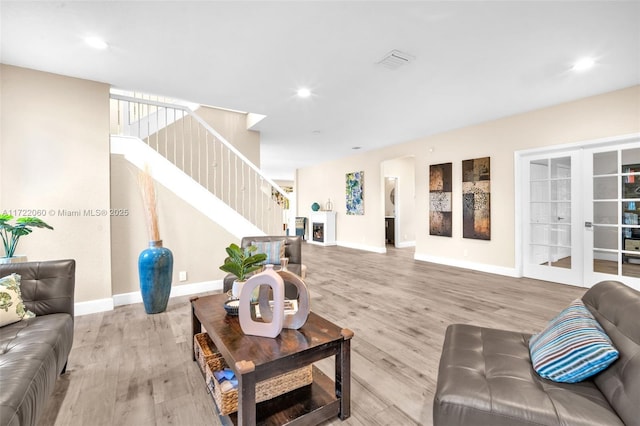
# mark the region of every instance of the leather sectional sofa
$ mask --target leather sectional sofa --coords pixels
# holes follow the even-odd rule
[[[242,238],[240,248],[246,248],[256,241],[263,242],[271,242],[285,240],[285,257],[289,258],[287,269],[293,273],[304,278],[302,268],[302,240],[300,236],[250,236]],[[285,297],[289,299],[293,299],[297,298],[297,288],[293,285],[285,282]],[[226,292],[230,290],[236,277],[232,274],[228,274],[223,281],[223,291]]]
[[[68,357],[73,343],[74,318],[75,260],[57,260],[55,261],[30,262],[0,265],[0,278],[17,272],[21,277],[21,294],[26,308],[36,314],[35,318],[26,319],[0,327],[0,426],[24,426],[36,424],[53,390],[58,376],[65,371]]]
[[[509,426],[530,425],[579,425],[608,426],[617,425],[640,426],[640,293],[618,282],[604,281],[594,286],[583,295],[582,301],[602,327],[619,353],[619,358],[605,370],[580,383],[557,383],[540,377],[532,367],[528,346],[530,335],[521,333],[459,324],[451,325],[447,330],[439,370],[433,413],[434,426],[475,425]]]

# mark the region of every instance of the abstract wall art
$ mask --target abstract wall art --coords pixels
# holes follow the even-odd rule
[[[443,164],[430,165],[429,172],[429,231],[430,235],[452,237],[452,163],[445,163]]]
[[[289,205],[289,199],[284,197],[283,195],[274,188],[272,187],[271,189],[272,199],[278,203],[283,209],[287,210],[290,208]],[[284,191],[284,192],[288,194],[293,192],[293,187],[289,186],[281,186],[281,187]]]
[[[364,215],[364,198],[363,194],[364,176],[364,171],[346,173],[346,215]]]
[[[462,161],[463,201],[463,238],[467,238],[485,240],[491,240],[491,220],[490,197],[490,157]]]

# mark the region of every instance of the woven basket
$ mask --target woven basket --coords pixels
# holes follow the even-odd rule
[[[312,383],[312,366],[310,365],[283,374],[257,383],[256,386],[256,403],[268,400]],[[221,415],[227,415],[237,411],[238,407],[238,388],[226,391],[222,391],[220,383],[214,377],[213,372],[219,370],[216,360],[210,359],[207,364],[205,374],[207,387],[212,394]]]
[[[212,394],[221,414],[225,416],[238,410],[238,390],[234,389],[223,392],[220,383],[213,377],[213,372],[221,370],[228,366],[207,333],[199,333],[194,336],[194,353],[200,367],[204,373],[207,387]],[[256,403],[268,400],[312,383],[312,366],[309,365],[260,382],[256,383]]]
[[[304,386],[311,384],[313,380],[312,373],[312,366],[309,365],[304,367],[279,375],[256,384],[256,402],[260,402],[268,400]]]
[[[224,368],[224,360],[221,354],[217,350],[217,349],[207,333],[199,333],[194,336],[194,351],[195,357],[201,370],[204,375],[208,363],[211,363],[213,370],[219,370]]]
[[[213,372],[218,370],[215,365],[213,369],[208,366],[207,365],[205,375],[205,381],[208,391],[212,394],[219,411],[221,415],[227,415],[236,411],[238,407],[238,392],[237,388],[224,392],[221,389],[221,384],[213,377]],[[225,364],[222,368],[226,368],[226,362]]]

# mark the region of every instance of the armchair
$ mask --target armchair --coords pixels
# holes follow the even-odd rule
[[[611,425],[640,426],[640,292],[615,281],[603,281],[588,289],[581,299],[620,353],[619,358],[605,370],[578,383],[558,383],[541,377],[533,368],[529,347],[530,334],[494,329],[465,324],[452,324],[447,329],[439,368],[433,412],[433,425],[439,426],[486,425],[501,426],[562,425],[590,426]]]
[[[303,277],[303,270],[301,248],[302,240],[300,236],[250,236],[243,237],[240,244],[241,248],[245,248],[251,245],[255,242],[272,242],[285,240],[285,255],[289,260],[287,267],[289,271],[299,276]],[[285,282],[285,297],[289,299],[294,299],[298,296],[296,287],[289,283]],[[232,287],[233,283],[236,278],[234,274],[228,274],[223,281],[223,292],[229,291]]]

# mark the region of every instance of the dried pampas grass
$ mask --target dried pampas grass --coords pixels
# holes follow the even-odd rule
[[[157,210],[156,196],[154,182],[153,178],[151,177],[149,165],[147,164],[144,169],[138,173],[138,184],[142,195],[145,212],[145,217],[150,241],[160,241]]]

